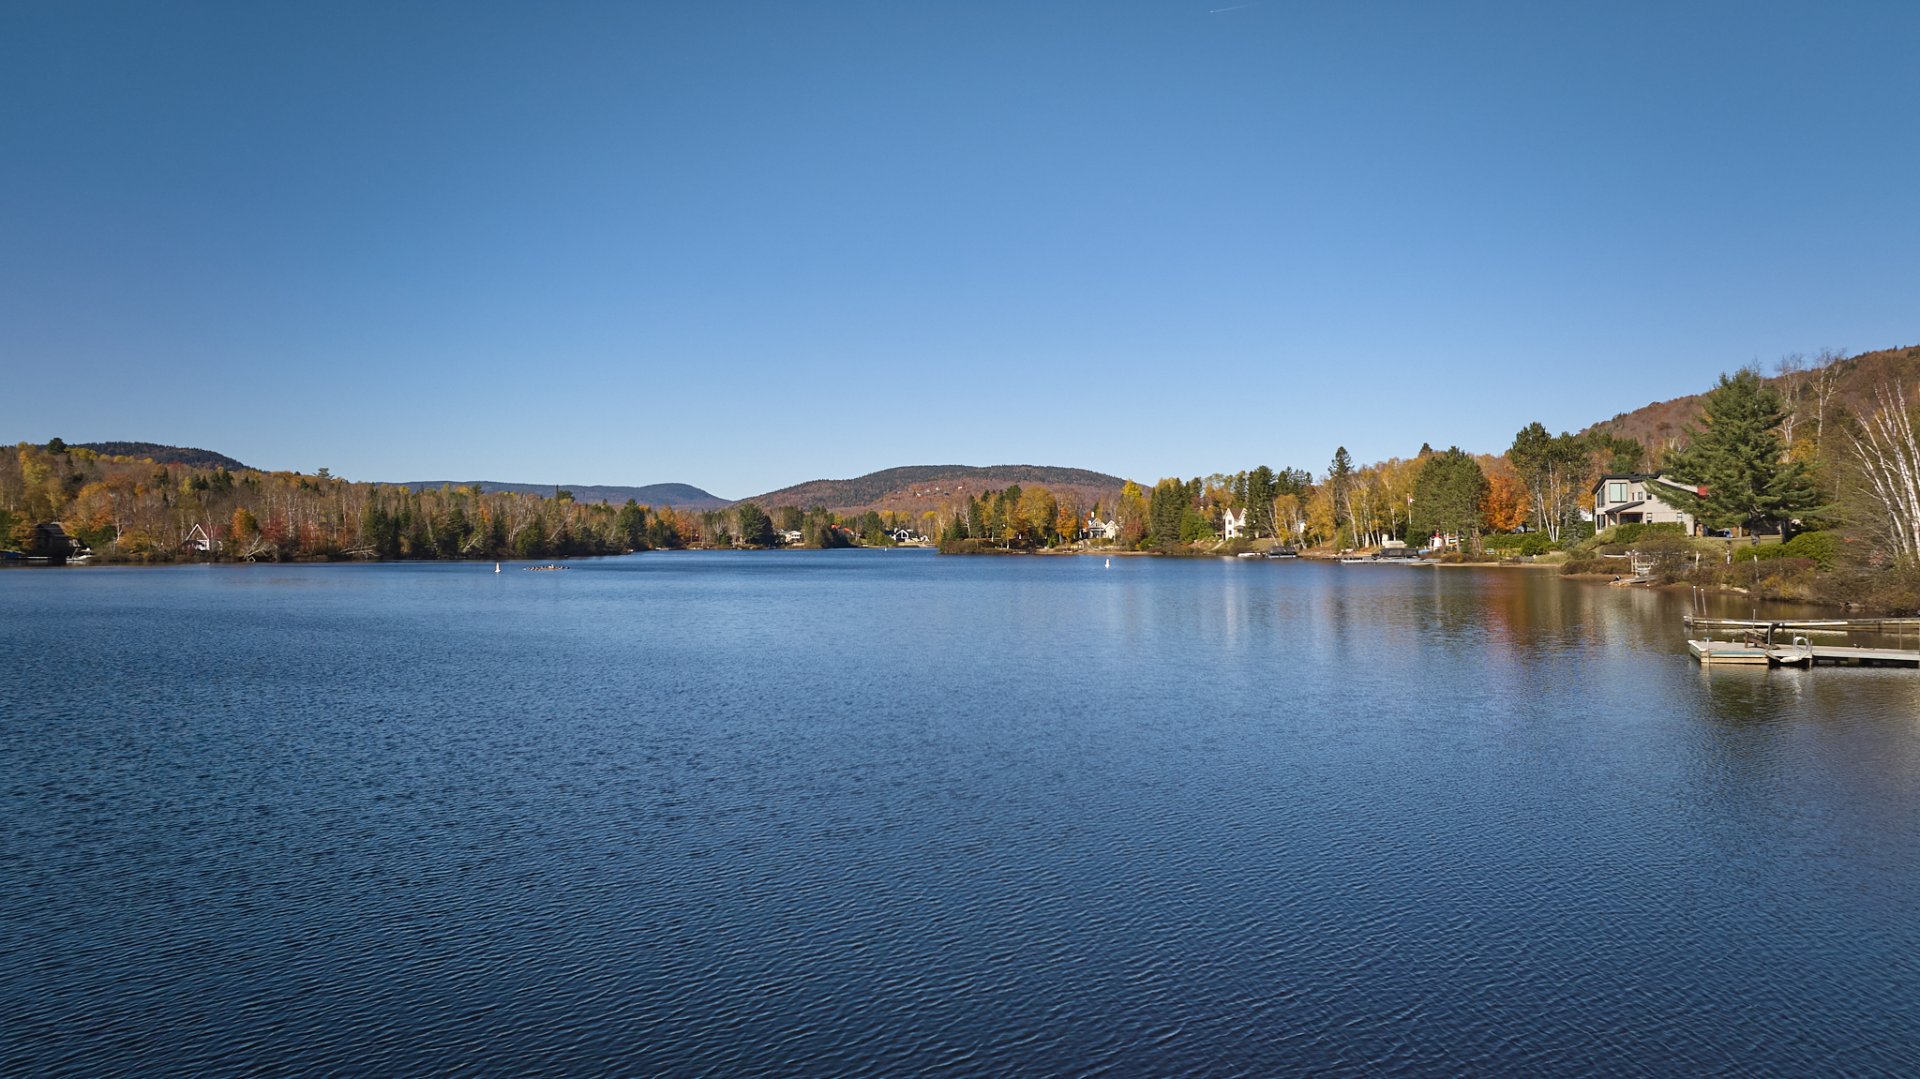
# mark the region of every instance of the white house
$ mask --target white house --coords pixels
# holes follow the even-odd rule
[[[1229,509],[1224,512],[1223,519],[1223,531],[1225,540],[1232,540],[1239,537],[1247,522],[1247,511],[1244,509],[1239,512],[1237,516],[1233,510]]]
[[[214,544],[200,523],[195,523],[182,541],[182,549],[203,553],[210,553],[214,548]]]
[[[1677,523],[1689,535],[1698,534],[1698,525],[1693,515],[1661,497],[1661,488],[1668,488],[1704,496],[1707,489],[1680,483],[1659,475],[1626,473],[1602,475],[1593,490],[1595,528],[1598,532],[1624,523]]]
[[[1117,522],[1111,519],[1102,522],[1093,511],[1089,511],[1082,527],[1082,538],[1101,540],[1117,540],[1121,531]]]

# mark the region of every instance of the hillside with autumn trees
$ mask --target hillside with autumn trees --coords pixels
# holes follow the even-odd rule
[[[1451,559],[1524,558],[1558,561],[1568,571],[1621,576],[1632,551],[1656,581],[1687,581],[1778,598],[1850,603],[1887,610],[1920,611],[1920,377],[1920,348],[1900,348],[1847,357],[1828,352],[1812,362],[1788,356],[1770,374],[1751,368],[1725,375],[1703,394],[1635,410],[1577,433],[1553,433],[1536,421],[1521,427],[1503,453],[1481,454],[1423,446],[1412,456],[1359,465],[1340,447],[1322,471],[1267,466],[1203,477],[1162,479],[1150,488],[1129,482],[1112,498],[1088,503],[1035,486],[1013,486],[952,502],[939,514],[943,551],[976,552],[1078,547],[1207,554],[1282,545],[1348,550],[1403,544],[1441,549]],[[1606,475],[1664,476],[1659,496],[1691,515],[1703,531],[1689,537],[1676,525],[1625,524],[1594,534],[1594,491]]]
[[[929,510],[952,509],[970,490],[975,496],[1019,485],[1035,486],[1088,503],[1113,496],[1125,482],[1122,478],[1084,469],[1028,465],[967,466],[963,465],[918,465],[891,468],[844,480],[815,480],[787,487],[745,500],[768,506],[817,507],[849,515],[870,511],[916,515]]]
[[[1669,549],[1662,575],[1689,558],[1698,583],[1725,583],[1701,566],[1703,551],[1730,567],[1733,550],[1635,528],[1592,533],[1593,490],[1601,475],[1661,473],[1697,494],[1661,489],[1706,528],[1749,540],[1739,560],[1770,563],[1746,584],[1772,595],[1920,607],[1920,348],[1902,348],[1738,371],[1699,395],[1648,406],[1573,434],[1526,422],[1503,451],[1489,454],[1422,446],[1408,456],[1357,464],[1342,446],[1322,468],[1265,465],[1148,485],[1086,470],[1015,466],[910,466],[843,481],[812,481],[738,503],[694,509],[585,502],[568,493],[350,482],[336,477],[157,460],[53,442],[0,454],[0,533],[17,553],[46,556],[48,544],[70,543],[108,561],[561,557],[679,547],[872,546],[937,541],[945,551],[1135,550],[1168,553],[1217,553],[1283,545],[1331,552],[1399,544],[1445,548],[1451,558],[1549,558],[1603,573],[1629,543],[1645,552]]]
[[[328,475],[198,466],[95,451],[54,441],[42,447],[23,443],[0,455],[0,532],[11,550],[30,557],[60,557],[69,551],[48,549],[47,522],[57,523],[74,544],[102,561],[160,562],[196,558],[251,560],[538,558],[604,554],[684,544],[699,531],[694,516],[673,510],[576,502],[564,493],[550,497],[449,485],[430,490],[352,482]]]

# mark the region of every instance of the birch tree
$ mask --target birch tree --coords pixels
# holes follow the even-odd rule
[[[1900,385],[1880,388],[1876,394],[1877,409],[1861,419],[1860,434],[1849,434],[1850,447],[1858,472],[1863,495],[1873,526],[1895,557],[1906,562],[1920,560],[1920,432],[1916,432],[1915,411]]]

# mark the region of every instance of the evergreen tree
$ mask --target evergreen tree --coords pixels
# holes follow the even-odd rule
[[[750,546],[771,547],[776,539],[772,519],[754,502],[745,502],[735,508],[740,542]]]
[[[1489,490],[1489,483],[1476,460],[1455,446],[1429,457],[1416,477],[1413,494],[1412,519],[1415,532],[1449,534],[1460,537],[1465,547],[1471,537],[1477,537],[1480,524],[1481,505]]]
[[[620,509],[615,519],[615,543],[631,550],[641,550],[647,546],[647,528],[646,511],[630,498]]]
[[[1701,430],[1688,429],[1689,446],[1669,458],[1668,470],[1677,481],[1707,488],[1704,497],[1692,498],[1676,491],[1680,500],[1691,502],[1704,525],[1721,528],[1779,525],[1783,530],[1794,516],[1816,506],[1817,496],[1812,479],[1803,462],[1787,460],[1779,429],[1787,411],[1779,395],[1750,369],[1731,376],[1722,375],[1717,386],[1703,397]]]
[[[1148,517],[1148,542],[1155,548],[1170,550],[1181,542],[1183,523],[1190,505],[1189,486],[1178,479],[1161,479],[1149,494]]]
[[[1275,535],[1275,523],[1273,519],[1273,503],[1278,494],[1276,475],[1270,467],[1261,465],[1247,475],[1243,506],[1247,516],[1248,527],[1254,536]]]
[[[1630,474],[1639,472],[1644,465],[1646,458],[1646,449],[1640,442],[1632,438],[1613,435],[1609,432],[1602,431],[1589,434],[1594,453],[1605,460],[1605,471],[1612,473]]]
[[[1353,467],[1348,450],[1343,446],[1339,446],[1331,462],[1327,476],[1327,484],[1336,529],[1350,517],[1350,507]]]

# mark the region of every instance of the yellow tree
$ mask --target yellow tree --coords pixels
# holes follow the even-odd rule
[[[1137,484],[1129,480],[1123,487],[1117,505],[1114,519],[1120,530],[1120,540],[1125,545],[1137,544],[1146,534],[1147,505],[1144,490]]]
[[[1019,515],[1030,528],[1036,531],[1051,530],[1058,514],[1058,504],[1053,495],[1044,487],[1032,486],[1023,488],[1019,501]]]
[[[1291,543],[1302,541],[1303,523],[1301,499],[1295,494],[1287,493],[1276,496],[1273,501],[1273,520],[1276,533],[1284,542]]]
[[[1314,489],[1305,508],[1305,518],[1307,525],[1305,540],[1310,543],[1334,540],[1341,523],[1337,520],[1336,507],[1331,485],[1323,484]]]

